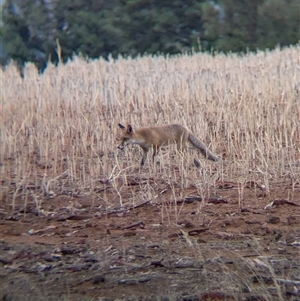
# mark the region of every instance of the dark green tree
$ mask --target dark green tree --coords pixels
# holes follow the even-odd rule
[[[274,48],[278,44],[284,46],[296,43],[300,41],[300,5],[299,0],[267,0],[259,7],[258,14],[259,23],[258,32],[258,41],[257,46],[262,49],[269,48]]]
[[[53,6],[50,1],[38,0],[33,1],[29,0],[6,0],[6,1],[3,7],[3,25],[1,31],[4,45],[7,52],[12,59],[17,62],[20,67],[26,62],[29,61],[35,62],[39,69],[43,69],[46,65],[48,59],[56,55],[55,50],[55,28],[54,28],[52,12]]]
[[[229,51],[240,52],[248,50],[256,50],[258,19],[258,12],[259,4],[263,1],[259,0],[242,0],[238,1],[232,0],[221,0],[208,3],[202,6],[205,23],[204,26],[206,30],[206,35],[215,49],[226,52]]]
[[[49,60],[55,63],[59,62],[56,50],[58,40],[61,47],[61,52],[63,63],[74,55],[81,54],[86,57],[93,58],[123,55],[154,54],[160,53],[173,54],[194,50],[209,50],[213,48],[220,51],[231,51],[238,52],[267,48],[273,48],[276,44],[287,45],[297,43],[299,39],[299,0],[177,0],[173,1],[161,0],[12,0],[6,0],[3,6],[1,36],[7,54],[21,66],[28,61],[34,61],[40,70],[44,69]]]
[[[30,56],[30,51],[29,44],[30,34],[29,29],[24,19],[21,15],[17,13],[17,9],[15,5],[13,0],[7,0],[4,5],[2,11],[2,19],[3,25],[1,28],[1,39],[4,45],[5,49],[9,56],[11,58],[20,66],[22,66],[24,62],[28,60]]]
[[[277,44],[284,45],[296,44],[300,38],[299,34],[300,8],[298,0],[243,0],[239,1],[229,0],[215,0],[203,4],[202,9],[205,32],[205,39],[209,44],[209,46],[224,52],[230,51],[239,52],[243,51],[270,48],[274,48]]]
[[[202,35],[203,29],[201,15],[201,0],[178,0],[174,1],[160,0],[154,0],[150,1],[142,0],[133,0],[129,1],[123,1],[120,6],[115,9],[116,18],[115,23],[117,27],[122,28],[123,32],[123,43],[121,47],[121,53],[125,53],[133,55],[148,53],[152,54],[157,53],[166,53],[173,54],[187,51],[198,47],[198,42]]]
[[[110,54],[117,55],[120,47],[120,37],[123,33],[122,29],[114,26],[114,7],[118,6],[119,2],[115,0],[107,1],[85,0],[62,0],[56,2],[55,9],[55,19],[57,23],[57,38],[59,39],[64,59],[70,58],[73,54],[81,54],[87,57],[93,58],[97,58],[101,56],[106,57]]]

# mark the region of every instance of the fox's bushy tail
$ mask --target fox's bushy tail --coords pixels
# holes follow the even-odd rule
[[[198,139],[191,133],[190,132],[188,139],[189,142],[195,147],[201,151],[201,152],[207,159],[218,162],[219,161],[221,161],[221,159],[207,148],[207,147],[203,142]]]

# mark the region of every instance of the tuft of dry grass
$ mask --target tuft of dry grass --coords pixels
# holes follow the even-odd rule
[[[67,64],[56,67],[51,65],[40,75],[32,63],[26,66],[24,80],[19,76],[16,67],[12,65],[1,71],[2,85],[3,120],[1,132],[1,153],[3,184],[3,198],[14,206],[17,199],[27,200],[32,198],[39,207],[43,199],[62,194],[74,196],[83,195],[104,200],[110,206],[149,200],[155,201],[160,198],[165,188],[173,190],[174,203],[180,197],[185,197],[185,188],[193,185],[201,196],[213,192],[217,180],[234,179],[240,182],[255,181],[264,186],[267,193],[271,190],[271,183],[278,185],[287,177],[295,184],[299,181],[300,137],[300,94],[299,57],[300,45],[294,47],[255,54],[250,53],[242,57],[233,54],[212,56],[206,53],[173,57],[144,57],[136,59],[120,59],[108,62],[102,59],[86,62],[77,57]],[[119,122],[130,122],[134,127],[175,123],[186,125],[217,154],[223,156],[227,164],[223,166],[202,159],[200,170],[193,166],[193,158],[199,155],[192,149],[184,159],[172,149],[162,151],[158,158],[160,164],[151,164],[149,160],[145,168],[138,168],[141,157],[139,147],[131,146],[123,153],[116,150]],[[138,178],[138,190],[127,191],[126,184]],[[110,183],[114,190],[114,197],[107,199],[105,183]],[[173,206],[174,212],[166,211],[167,215],[179,216],[181,206]],[[242,204],[243,194],[242,187],[238,192]]]

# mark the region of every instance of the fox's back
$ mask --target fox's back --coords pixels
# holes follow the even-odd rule
[[[136,132],[137,135],[146,139],[147,143],[155,145],[159,145],[166,144],[169,142],[179,142],[183,135],[187,134],[189,132],[187,128],[179,124],[169,124],[171,125],[155,126],[139,128]]]

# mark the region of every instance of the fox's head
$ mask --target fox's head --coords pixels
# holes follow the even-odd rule
[[[122,134],[120,138],[121,142],[119,146],[118,145],[118,149],[122,149],[129,144],[131,144],[135,143],[134,137],[133,136],[134,132],[132,127],[129,123],[126,128],[125,126],[119,123],[119,127],[121,128],[122,132]]]

